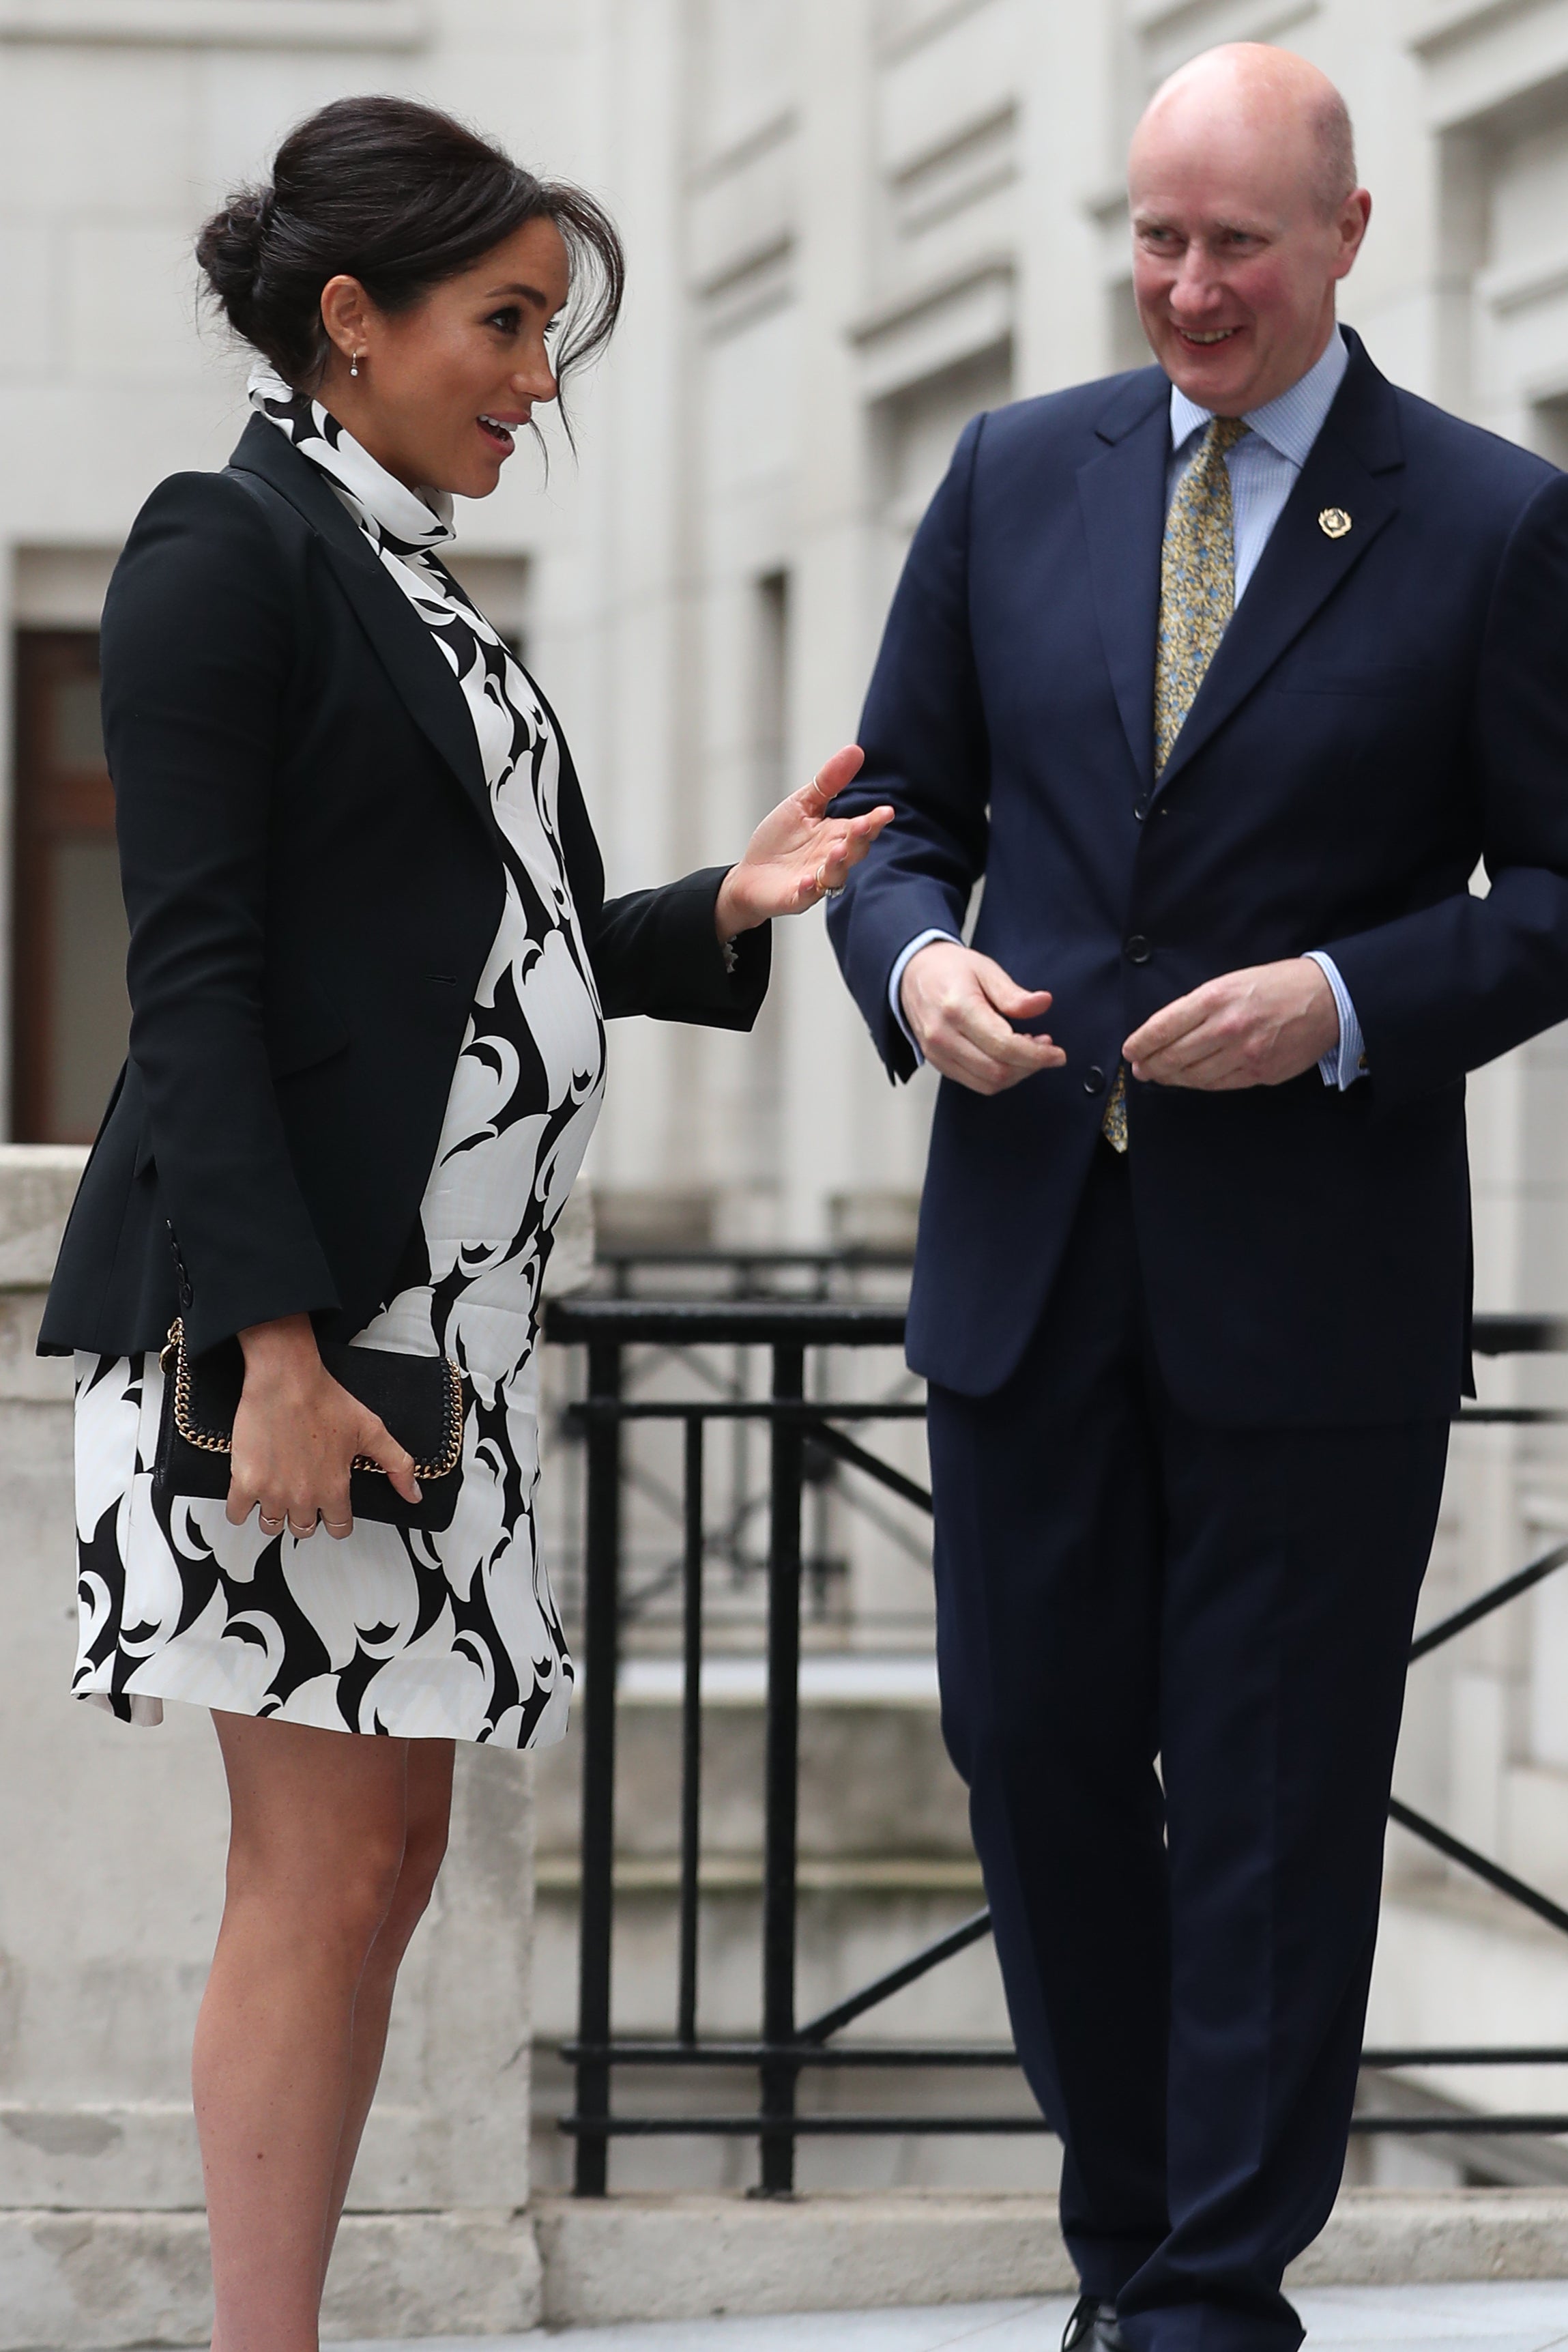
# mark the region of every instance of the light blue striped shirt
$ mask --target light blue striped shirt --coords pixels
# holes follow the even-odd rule
[[[1273,401],[1244,415],[1249,431],[1225,454],[1232,497],[1235,572],[1234,603],[1239,605],[1274,528],[1327,416],[1348,365],[1348,349],[1337,327],[1320,358],[1301,379]],[[1166,484],[1167,511],[1180,479],[1197,455],[1198,445],[1214,415],[1194,404],[1173,384],[1170,394],[1171,448]]]
[[[1225,456],[1232,493],[1235,575],[1234,602],[1239,605],[1335,398],[1348,363],[1348,349],[1337,326],[1319,360],[1298,382],[1277,398],[1244,416],[1250,430]],[[1364,1040],[1350,995],[1333,960],[1322,950],[1307,951],[1322,969],[1334,996],[1340,1024],[1339,1044],[1319,1061],[1323,1083],[1343,1089],[1365,1073]],[[1166,487],[1167,510],[1181,478],[1192,462],[1213,414],[1196,405],[1173,384],[1170,394],[1171,447]],[[890,1006],[919,1059],[919,1048],[904,1019],[900,994],[903,974],[911,958],[925,945],[956,935],[933,928],[911,940],[897,958],[888,982]]]

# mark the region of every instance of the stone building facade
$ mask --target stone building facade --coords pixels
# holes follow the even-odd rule
[[[1568,464],[1568,0],[0,0],[0,627],[15,653],[0,667],[0,1131],[46,1151],[83,1139],[123,1031],[108,806],[92,710],[93,635],[113,557],[148,489],[171,470],[220,465],[245,422],[244,364],[198,312],[190,241],[225,187],[260,170],[287,126],[325,98],[366,88],[426,95],[489,128],[538,170],[582,179],[611,204],[627,236],[632,285],[622,334],[579,398],[578,458],[551,429],[549,482],[526,450],[495,499],[459,513],[459,565],[495,618],[521,639],[569,729],[616,887],[725,856],[780,791],[850,736],[902,551],[964,421],[977,409],[1140,362],[1119,166],[1146,94],[1181,59],[1221,38],[1276,39],[1312,56],[1346,90],[1376,211],[1343,308],[1387,373],[1422,394]],[[907,1234],[922,1163],[930,1085],[885,1086],[813,917],[781,931],[773,998],[751,1041],[629,1024],[613,1039],[611,1098],[590,1168],[604,1226],[630,1237],[804,1242]],[[1568,1585],[1548,1582],[1416,1684],[1400,1777],[1407,1798],[1568,1900]],[[1398,1843],[1375,1999],[1380,2036],[1568,2040],[1568,1951]],[[1481,1075],[1472,1089],[1479,1301],[1486,1308],[1568,1308],[1568,1055],[1555,1035]],[[1549,1429],[1504,1426],[1461,1437],[1427,1606],[1437,1615],[1568,1530],[1568,1475]],[[47,2119],[6,2156],[13,2203],[66,2201],[81,2133]],[[28,1431],[47,1406],[54,1475],[64,1476],[58,1391],[33,1392],[18,1323],[5,1404],[15,1468],[43,1475]],[[93,2105],[74,2055],[50,2078],[8,2057],[0,2104],[58,2117]],[[208,1920],[162,1979],[137,1979],[165,2055],[179,2044]],[[98,1981],[123,1958],[27,1929],[0,1934],[45,1982],[66,1951]],[[1493,1402],[1550,1402],[1564,1385],[1547,1362],[1482,1370]],[[384,2168],[413,2200],[438,2198],[446,2153],[388,2144]],[[74,1730],[65,1703],[19,1717],[35,1775]],[[124,1786],[171,1804],[197,1781],[150,1756]],[[1431,2086],[1505,2105],[1553,2097],[1549,2079]],[[163,2113],[123,2125],[162,2179]],[[154,2094],[131,2068],[119,2095],[127,2108],[172,2098],[162,2057]],[[31,1534],[10,1565],[19,1578],[65,1573]],[[188,2197],[189,2148],[181,2143],[166,2196]],[[191,1836],[214,1850],[209,1790]],[[58,1496],[26,1523],[59,1531]]]
[[[225,184],[259,170],[287,124],[325,96],[363,87],[423,92],[490,127],[538,168],[580,176],[607,197],[625,229],[632,275],[622,336],[580,400],[580,462],[554,437],[549,482],[525,450],[497,496],[461,516],[461,559],[503,623],[521,635],[567,721],[618,883],[732,851],[773,795],[851,733],[902,549],[965,418],[979,407],[1134,362],[1144,355],[1131,306],[1120,163],[1129,128],[1155,80],[1209,41],[1240,36],[1294,43],[1346,88],[1377,210],[1344,310],[1396,379],[1505,433],[1568,457],[1568,283],[1561,228],[1568,186],[1568,14],[1562,0],[0,0],[0,618],[14,639],[90,632],[116,549],[147,489],[168,470],[220,462],[244,421],[243,366],[197,311],[191,232]],[[592,1172],[612,1215],[699,1234],[810,1239],[901,1226],[919,1181],[929,1089],[883,1085],[813,920],[781,937],[779,986],[757,1041],[643,1030],[622,1038]],[[52,784],[87,698],[46,678],[0,730],[6,827],[24,865],[5,878],[13,952],[0,958],[12,1134],[19,1140],[78,1140],[116,1038],[112,996],[89,1001],[105,952],[106,868]],[[1490,1304],[1559,1295],[1551,1047],[1479,1087],[1481,1292]]]

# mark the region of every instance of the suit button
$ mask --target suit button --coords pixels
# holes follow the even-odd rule
[[[1098,1066],[1091,1066],[1084,1074],[1082,1083],[1084,1093],[1093,1096],[1103,1093],[1106,1084],[1105,1072]]]
[[[1152,803],[1151,797],[1145,795],[1141,797],[1134,803],[1133,812],[1135,819],[1140,823],[1144,822],[1148,816]]]
[[[1131,935],[1124,943],[1124,953],[1128,961],[1135,965],[1142,965],[1150,961],[1153,951],[1149,941],[1141,935]]]

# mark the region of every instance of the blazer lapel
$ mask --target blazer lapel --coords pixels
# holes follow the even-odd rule
[[[259,415],[253,418],[229,462],[234,468],[259,476],[290,503],[318,534],[329,562],[405,708],[475,804],[488,832],[495,832],[495,819],[474,727],[463,693],[424,623],[379,561],[326,480],[274,425]]]
[[[1096,430],[1108,447],[1079,468],[1077,479],[1088,544],[1092,588],[1107,666],[1134,765],[1144,783],[1153,782],[1153,702],[1166,474],[1169,447],[1169,385],[1162,373],[1143,370],[1113,397]]]
[[[1352,365],[1210,665],[1158,782],[1161,791],[1223,724],[1313,618],[1399,508],[1394,476],[1404,464],[1393,393],[1354,337],[1346,336],[1352,346]],[[1330,536],[1320,519],[1336,512],[1350,523],[1340,536]]]

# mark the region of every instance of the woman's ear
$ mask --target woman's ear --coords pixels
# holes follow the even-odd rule
[[[320,297],[320,313],[328,339],[346,359],[363,352],[367,345],[370,303],[362,285],[355,278],[341,274],[327,281]]]

